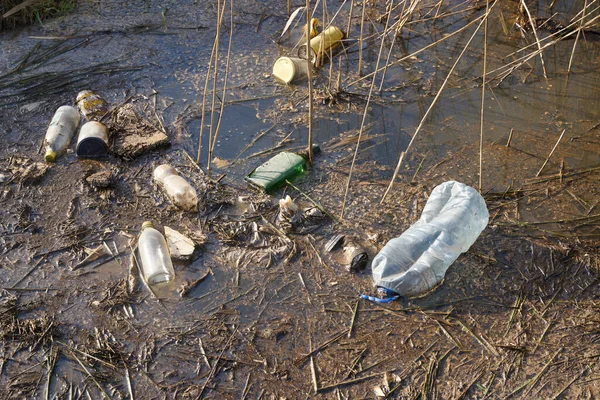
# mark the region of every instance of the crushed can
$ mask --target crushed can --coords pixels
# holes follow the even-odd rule
[[[107,127],[102,123],[95,121],[89,121],[81,127],[76,148],[77,155],[81,158],[97,158],[106,156],[108,152],[108,140],[109,140]]]
[[[286,84],[287,84],[304,79],[308,76],[308,67],[306,59],[303,59],[291,57],[279,57],[273,65],[273,76],[278,80]]]
[[[306,59],[309,57],[314,66],[319,66],[322,64],[322,60],[332,51],[340,45],[345,36],[342,30],[335,26],[331,26],[310,40],[310,51],[307,51],[306,45],[300,47],[298,51],[298,57],[302,59]]]
[[[101,96],[94,92],[90,90],[84,90],[79,92],[76,98],[76,103],[79,109],[84,116],[88,120],[94,120],[99,121],[108,111],[108,104]]]

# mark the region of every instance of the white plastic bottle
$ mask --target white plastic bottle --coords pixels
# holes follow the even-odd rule
[[[184,178],[177,174],[176,170],[168,164],[163,164],[154,169],[153,179],[162,187],[171,201],[178,207],[187,211],[196,211],[197,209],[198,198],[195,190]]]
[[[442,281],[449,266],[473,244],[488,223],[489,215],[484,199],[476,190],[464,184],[454,181],[449,181],[437,186],[432,192],[425,206],[420,219],[399,237],[391,240],[381,249],[372,262],[372,273],[377,286],[407,297],[419,295],[429,290]]]
[[[175,273],[166,241],[163,235],[157,230],[153,226],[152,222],[147,221],[142,224],[142,231],[138,241],[138,247],[141,260],[142,271],[147,283],[151,285],[173,281]]]
[[[47,130],[45,137],[45,160],[48,162],[55,162],[57,156],[66,150],[80,122],[80,114],[78,110],[70,106],[62,106],[57,109],[54,115]]]

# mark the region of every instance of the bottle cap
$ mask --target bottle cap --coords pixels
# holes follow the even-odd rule
[[[142,230],[146,229],[147,228],[154,228],[154,226],[152,222],[150,221],[147,221],[143,222],[142,226]]]
[[[55,162],[57,154],[50,148],[49,148],[46,150],[45,157],[46,162]]]

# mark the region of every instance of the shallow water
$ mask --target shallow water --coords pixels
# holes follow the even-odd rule
[[[243,249],[255,250],[243,234],[230,241],[215,225],[243,220],[243,209],[216,202],[198,215],[173,210],[150,182],[152,167],[167,160],[187,174],[197,188],[202,186],[201,174],[188,162],[197,155],[205,80],[214,36],[215,2],[140,2],[82,2],[74,14],[39,25],[0,34],[0,75],[14,70],[30,52],[39,62],[0,79],[0,118],[3,169],[15,153],[35,159],[48,121],[58,105],[72,103],[78,90],[95,89],[114,105],[131,98],[149,117],[163,119],[173,146],[132,160],[81,161],[70,151],[37,184],[5,183],[2,200],[2,286],[11,286],[41,258],[40,264],[22,284],[24,288],[49,287],[53,290],[20,294],[25,316],[56,314],[65,338],[85,349],[94,347],[93,327],[112,331],[123,344],[138,397],[159,392],[175,396],[179,390],[197,394],[214,364],[222,367],[213,382],[221,398],[240,398],[248,378],[249,397],[259,398],[264,388],[270,396],[311,396],[311,381],[306,355],[349,326],[358,294],[372,290],[368,273],[349,277],[335,257],[320,251],[329,234],[340,230],[357,235],[371,254],[417,219],[430,189],[442,180],[457,179],[474,186],[478,183],[483,35],[476,36],[418,134],[387,205],[378,203],[399,159],[475,26],[388,69],[381,91],[373,94],[365,120],[368,136],[361,145],[344,224],[326,223],[311,236],[294,234],[299,254],[288,263],[277,253],[272,263],[243,259]],[[541,243],[553,231],[525,231],[516,223],[566,217],[583,218],[596,213],[598,185],[546,188],[512,209],[490,200],[491,216],[511,225],[504,232],[500,223],[487,230],[471,251],[452,265],[443,284],[424,298],[404,301],[390,312],[363,302],[355,331],[314,357],[322,386],[357,376],[347,369],[363,348],[368,348],[362,368],[381,361],[384,371],[406,372],[403,396],[414,396],[429,362],[418,359],[436,343],[431,360],[456,346],[460,349],[449,357],[458,372],[440,370],[440,397],[454,397],[475,374],[483,353],[503,369],[507,362],[454,322],[456,318],[495,343],[527,345],[546,334],[546,326],[560,326],[548,332],[550,346],[543,344],[519,372],[488,368],[499,380],[488,384],[504,396],[538,372],[558,343],[575,355],[597,344],[588,337],[567,344],[563,330],[578,335],[578,325],[544,316],[567,312],[574,321],[586,320],[571,303],[560,309],[559,301],[575,299],[592,314],[597,293],[597,272],[558,246]],[[567,132],[541,175],[566,172],[599,165],[597,122],[600,118],[600,42],[581,37],[573,54],[572,73],[566,73],[575,40],[565,40],[543,52],[548,79],[544,78],[538,56],[498,83],[496,70],[515,57],[510,54],[533,42],[531,33],[522,34],[511,24],[506,35],[500,24],[500,10],[509,24],[515,15],[514,4],[497,2],[488,25],[488,81],[484,115],[483,192],[500,193],[523,186],[536,175],[563,130]],[[223,182],[247,195],[243,176],[270,155],[260,153],[284,142],[281,149],[299,149],[307,144],[306,83],[285,87],[270,77],[272,64],[292,40],[275,43],[288,15],[285,2],[237,1],[227,95],[222,99],[228,30],[223,29],[215,121],[219,120],[219,101],[226,100],[215,148],[215,175],[227,174]],[[349,139],[360,128],[371,79],[357,83],[360,4],[356,3],[347,54],[334,56],[332,82],[342,73],[338,104],[324,104],[322,93],[329,84],[329,65],[316,72],[314,134],[322,149],[314,169],[295,184],[338,216],[355,141]],[[157,290],[160,303],[145,289],[132,301],[134,317],[124,316],[123,305],[105,309],[102,302],[116,297],[118,280],[124,279],[130,250],[122,232],[134,237],[145,218],[180,229],[203,229],[209,239],[191,264],[176,264],[177,282]],[[455,31],[484,12],[481,8],[434,20],[430,18],[477,4],[451,1],[435,8],[425,2],[391,49],[391,60],[398,60]],[[117,261],[71,272],[73,261],[103,240],[119,242]],[[95,191],[82,182],[85,175],[109,165],[120,177],[112,191]],[[55,374],[76,385],[87,379],[65,346]],[[581,9],[583,2],[571,2],[533,11],[540,16],[556,15],[564,23]],[[380,42],[371,38],[364,42],[364,75],[375,69]],[[369,397],[378,378],[339,391],[350,397]],[[177,287],[210,271],[210,275],[184,298],[178,296]],[[370,10],[365,32],[371,36],[385,25],[376,21],[384,6]],[[201,166],[207,166],[211,112],[206,112]],[[543,398],[557,392],[566,375],[549,383]],[[128,391],[120,368],[114,381],[123,398]],[[345,28],[350,4],[345,4],[336,19]],[[440,323],[462,342],[460,347],[437,328]],[[68,234],[72,226],[90,229],[82,238]],[[434,308],[433,312],[401,313],[404,307]],[[269,204],[261,213],[271,221],[277,211]],[[279,238],[258,219],[269,241]],[[514,316],[513,305],[522,297],[527,301]],[[50,386],[57,391],[66,384],[53,377]],[[44,258],[44,253],[71,243],[70,247]],[[210,358],[209,367],[203,362],[202,340]],[[588,233],[598,235],[597,224],[591,220]],[[382,53],[386,58],[392,42],[389,36]],[[328,2],[332,15],[342,2]],[[18,211],[24,204],[32,206],[29,214]],[[24,369],[29,366],[24,355],[19,356]],[[41,363],[45,355],[33,352]],[[505,147],[512,129],[511,146]]]

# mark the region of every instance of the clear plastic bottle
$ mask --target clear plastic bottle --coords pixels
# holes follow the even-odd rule
[[[152,222],[147,221],[142,224],[142,231],[138,241],[138,247],[141,260],[142,271],[147,283],[150,285],[169,282],[173,280],[175,273],[166,241],[164,237],[159,231],[154,228]]]
[[[45,137],[45,145],[46,149],[45,154],[45,160],[48,162],[55,162],[57,155],[59,155],[66,150],[80,122],[80,114],[78,110],[70,106],[62,106],[57,109],[54,115],[47,130]]]
[[[484,199],[476,190],[462,183],[454,181],[448,181],[437,186],[432,192],[425,206],[420,219],[399,237],[391,240],[382,248],[372,262],[372,271],[375,283],[378,287],[387,289],[399,295],[409,297],[421,294],[429,290],[442,281],[449,266],[473,244],[488,223],[489,215]]]
[[[178,207],[187,211],[196,211],[197,209],[198,198],[195,190],[184,178],[179,175],[174,168],[167,164],[163,164],[155,168],[153,175],[154,180],[162,187],[171,201]]]

